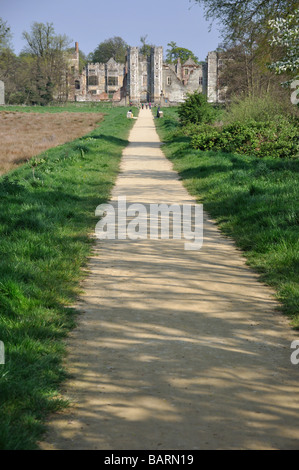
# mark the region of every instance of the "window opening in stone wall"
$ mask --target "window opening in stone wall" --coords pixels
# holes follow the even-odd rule
[[[88,79],[88,85],[91,86],[97,86],[98,84],[98,77],[96,76],[89,76]]]
[[[108,82],[107,80],[108,86],[117,86],[118,84],[118,77],[108,77]]]
[[[167,78],[167,85],[170,86],[172,82],[171,79],[171,78],[169,75]]]
[[[77,80],[75,82],[75,89],[79,90],[80,88],[80,82],[81,81]]]

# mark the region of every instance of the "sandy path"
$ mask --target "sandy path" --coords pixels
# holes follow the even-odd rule
[[[56,414],[50,421],[48,435],[40,447],[44,449],[145,449],[149,450],[176,449],[295,449],[299,447],[298,365],[290,364],[290,342],[298,337],[281,315],[275,312],[276,305],[270,290],[257,281],[257,276],[244,264],[244,259],[231,241],[223,237],[212,222],[205,217],[203,248],[198,251],[184,251],[184,240],[99,241],[90,263],[90,274],[84,284],[84,293],[78,306],[82,312],[78,327],[70,336],[68,362],[72,377],[65,386],[65,394],[75,405],[63,413]],[[126,195],[128,202],[155,203],[193,202],[161,151],[152,116],[148,110],[142,110],[130,135],[130,144],[124,152],[121,171],[113,192],[112,201],[120,195]]]

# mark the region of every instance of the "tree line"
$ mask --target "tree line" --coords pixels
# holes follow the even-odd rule
[[[191,0],[204,8],[206,19],[210,21],[212,25],[215,20],[220,27],[223,40],[218,49],[222,60],[222,65],[220,81],[220,85],[226,89],[226,98],[231,98],[235,96],[254,97],[269,93],[279,97],[284,94],[284,89],[281,85],[289,85],[298,77],[299,61],[299,0],[239,0],[235,1],[219,0]]]

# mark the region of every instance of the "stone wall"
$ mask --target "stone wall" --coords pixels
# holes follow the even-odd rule
[[[122,97],[122,91],[125,75],[124,64],[118,63],[112,58],[105,64],[103,63],[98,63],[88,64],[76,81],[77,82],[76,97],[76,101],[95,101],[120,100]]]
[[[185,97],[185,88],[182,82],[175,72],[172,67],[168,65],[164,65],[163,70],[163,98],[164,104],[170,103],[179,103],[184,101]]]
[[[163,64],[163,96],[165,104],[180,103],[185,101],[187,94],[196,91],[203,92],[203,66],[194,63],[187,66],[183,65],[179,61],[177,65],[167,64]]]

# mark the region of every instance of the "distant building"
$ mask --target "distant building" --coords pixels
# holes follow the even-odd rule
[[[128,47],[125,64],[118,63],[112,58],[106,63],[88,64],[83,71],[79,73],[79,52],[78,43],[76,43],[74,53],[70,59],[70,68],[68,100],[73,101],[111,101],[121,104],[138,104],[144,102],[158,103],[164,105],[174,105],[184,101],[188,93],[198,91],[206,94],[209,102],[217,103],[221,101],[218,87],[219,63],[219,56],[217,52],[209,52],[205,64],[196,64],[190,57],[185,63],[170,64],[163,62],[163,47],[152,47],[149,56],[141,55],[138,47]]]
[[[0,105],[4,105],[5,103],[5,89],[4,82],[0,80]]]

